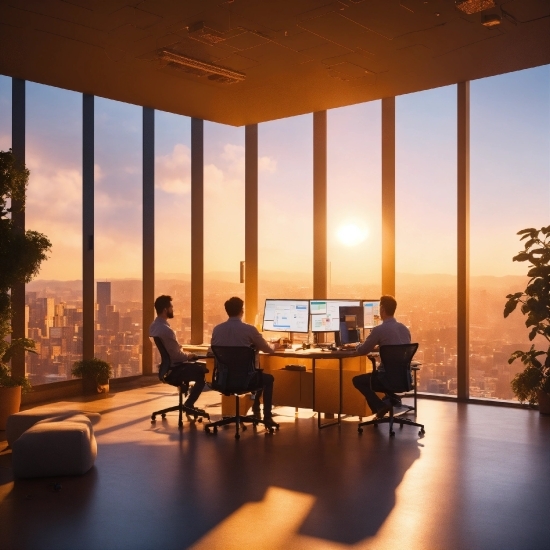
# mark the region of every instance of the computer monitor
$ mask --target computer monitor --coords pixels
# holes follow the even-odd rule
[[[346,300],[326,299],[324,300],[310,300],[311,328],[312,332],[338,332],[340,329],[340,307],[351,306],[361,306],[361,300]]]
[[[309,332],[309,300],[279,299],[266,299],[262,326],[264,331],[307,333]]]
[[[340,316],[340,321],[339,340],[338,344],[346,344],[359,342],[360,338],[360,330],[363,326],[363,319],[364,309],[360,304],[359,306],[342,306],[339,308]]]
[[[371,329],[377,326],[381,323],[380,312],[380,300],[364,300],[363,303],[363,328],[367,329]]]

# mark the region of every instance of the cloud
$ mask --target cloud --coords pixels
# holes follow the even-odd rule
[[[171,154],[156,157],[155,176],[155,186],[160,189],[169,194],[182,195],[186,195],[190,193],[191,185],[190,181],[191,163],[191,153],[189,147],[182,144],[176,144]]]
[[[273,158],[266,156],[262,156],[264,157],[259,157],[258,162],[258,168],[259,172],[265,172],[274,173],[277,169],[277,161]]]

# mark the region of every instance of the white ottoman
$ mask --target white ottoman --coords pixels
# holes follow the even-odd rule
[[[6,435],[9,446],[13,448],[13,443],[27,430],[40,421],[52,418],[60,418],[65,419],[78,414],[82,414],[89,418],[93,425],[98,423],[101,417],[100,413],[86,412],[82,412],[75,410],[60,411],[59,409],[48,407],[43,407],[22,411],[9,416],[7,420],[6,431]]]
[[[83,415],[74,415],[67,419],[49,419],[38,422],[17,438],[13,444],[12,461],[14,476],[18,478],[46,477],[68,475],[81,475],[87,472],[93,466],[97,453],[97,444],[90,419]]]

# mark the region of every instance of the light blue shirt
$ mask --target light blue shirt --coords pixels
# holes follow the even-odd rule
[[[403,324],[398,322],[394,317],[389,317],[379,325],[373,328],[370,334],[364,342],[357,347],[357,353],[363,355],[372,351],[376,346],[387,345],[395,345],[411,343],[411,337],[409,329]]]

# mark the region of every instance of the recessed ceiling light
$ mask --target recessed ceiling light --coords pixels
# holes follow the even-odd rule
[[[496,6],[494,0],[455,0],[455,4],[457,8],[467,14],[471,14],[478,13],[485,10]]]

